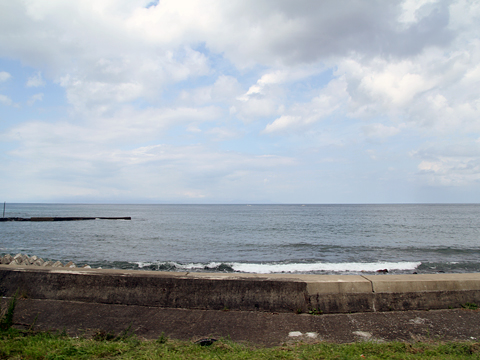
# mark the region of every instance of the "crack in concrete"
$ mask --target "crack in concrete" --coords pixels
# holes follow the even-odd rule
[[[371,286],[372,293],[376,293],[375,292],[373,281],[369,279],[363,275],[360,275],[361,277],[370,282]],[[376,312],[375,299],[375,297],[373,297],[372,302],[372,306],[373,312]]]

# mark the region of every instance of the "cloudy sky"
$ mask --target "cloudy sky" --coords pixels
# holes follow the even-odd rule
[[[480,3],[476,1],[408,0],[404,1],[268,0],[81,0],[0,0],[0,202],[175,203],[367,203],[480,202]]]

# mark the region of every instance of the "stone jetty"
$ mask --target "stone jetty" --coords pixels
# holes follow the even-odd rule
[[[30,256],[20,253],[14,256],[7,254],[0,258],[0,264],[7,265],[33,266],[43,267],[64,268],[77,268],[77,265],[71,261],[64,264],[59,261],[44,260],[34,255],[30,257]],[[84,268],[88,269],[92,268],[86,264],[79,268]]]
[[[29,218],[13,217],[4,217],[0,218],[0,222],[19,221],[30,221],[34,222],[55,221],[74,221],[97,220],[131,220],[131,217],[33,217]]]

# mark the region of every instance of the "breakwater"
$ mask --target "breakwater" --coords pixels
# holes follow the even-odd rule
[[[51,267],[56,268],[60,267],[71,268],[75,268],[78,266],[71,261],[64,264],[59,261],[45,260],[35,255],[31,256],[24,254],[20,253],[14,256],[7,254],[1,257],[0,258],[0,264],[7,265],[33,266],[44,267]],[[86,264],[80,267],[84,268],[92,268]]]
[[[32,217],[28,218],[16,217],[4,217],[0,218],[0,222],[19,221],[30,221],[34,222],[55,221],[75,221],[98,220],[131,220],[131,217]]]

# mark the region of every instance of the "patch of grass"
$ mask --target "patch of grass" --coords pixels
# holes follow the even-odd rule
[[[322,310],[317,308],[312,308],[314,309],[311,309],[308,313],[312,315],[322,315],[323,313],[323,311]]]
[[[17,297],[18,292],[14,294],[14,295],[9,302],[7,309],[3,310],[0,309],[0,330],[5,331],[5,330],[9,330],[13,324],[13,318],[16,305]]]
[[[26,334],[13,328],[0,332],[0,359],[30,359],[47,360],[90,359],[207,359],[360,359],[465,359],[480,358],[480,342],[432,343],[403,343],[399,342],[383,343],[375,343],[367,342],[363,343],[343,344],[320,343],[316,344],[300,344],[270,348],[247,346],[223,339],[218,340],[210,346],[199,346],[195,343],[168,339],[163,333],[156,341],[139,340],[129,329],[112,339],[100,339],[72,338],[63,336],[59,333],[51,333],[47,332]],[[129,336],[120,336],[126,332]]]
[[[167,336],[166,337],[163,331],[157,340],[156,340],[158,344],[165,344],[169,340]]]
[[[472,310],[478,310],[478,305],[474,303],[470,303],[468,302],[460,306],[463,307],[461,308]]]

